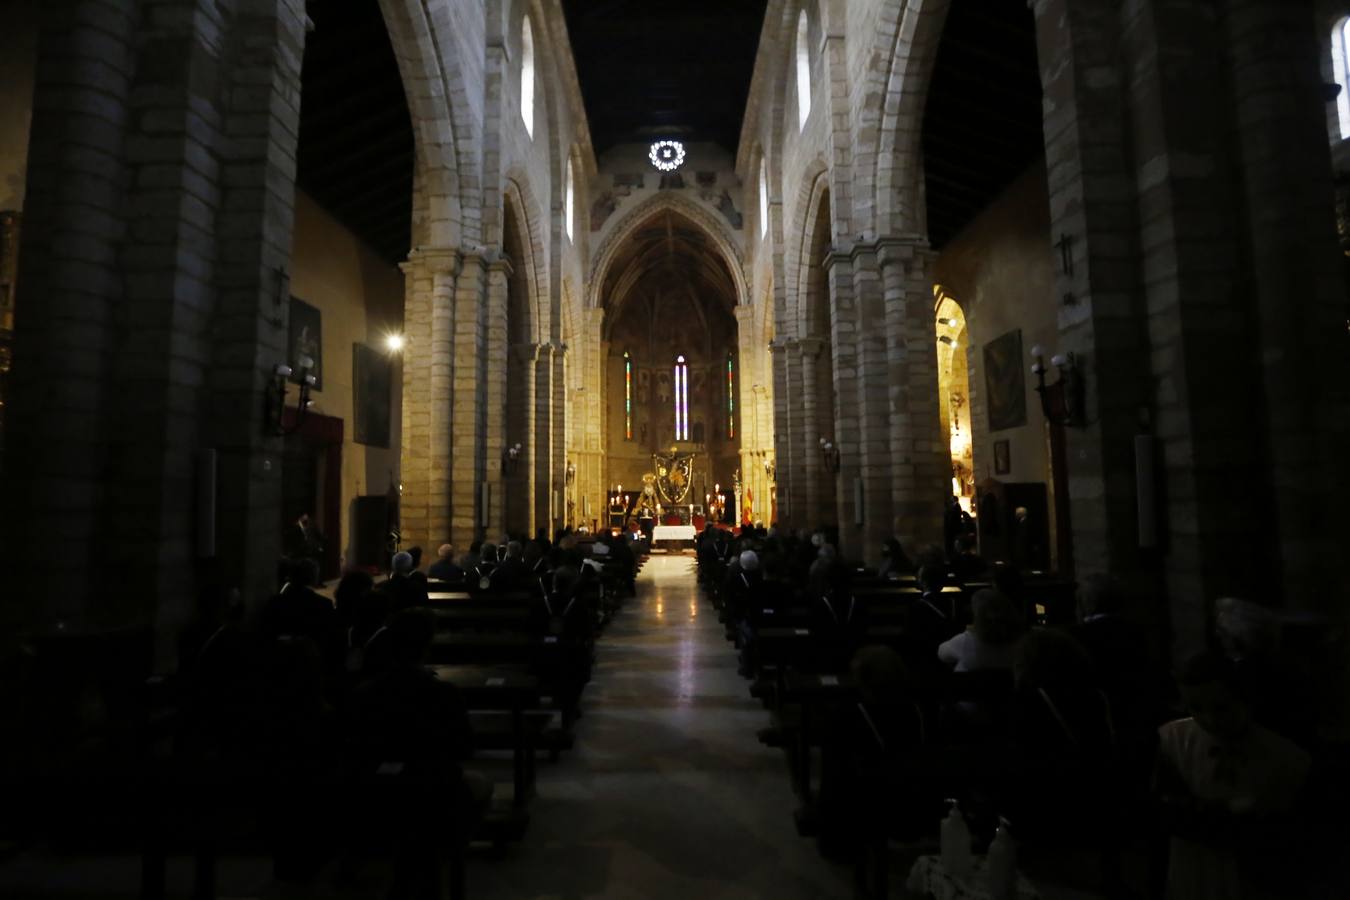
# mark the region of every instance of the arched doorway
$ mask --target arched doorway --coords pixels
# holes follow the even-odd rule
[[[975,516],[975,476],[970,384],[968,361],[969,334],[962,307],[939,286],[935,286],[939,403],[942,431],[946,438],[951,464],[951,493],[967,514]]]
[[[706,229],[677,210],[667,209],[654,213],[627,236],[615,252],[600,289],[604,307],[607,484],[612,495],[621,484],[630,498],[642,491],[645,479],[657,476],[654,454],[692,455],[693,461],[680,498],[657,492],[661,514],[697,524],[710,514],[729,522],[738,521],[741,437],[735,379],[726,374],[738,372],[737,285],[723,256]]]

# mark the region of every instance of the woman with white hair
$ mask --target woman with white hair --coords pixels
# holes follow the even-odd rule
[[[1012,600],[1004,593],[991,589],[985,589],[976,593],[972,599],[973,624],[961,633],[939,645],[937,655],[941,661],[954,667],[954,671],[963,672],[984,669],[1012,669],[1016,645],[1024,630],[1024,620]]]

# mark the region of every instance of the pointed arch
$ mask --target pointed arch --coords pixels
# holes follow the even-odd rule
[[[454,45],[426,12],[425,4],[419,0],[378,0],[396,58],[415,131],[420,191],[424,199],[426,236],[432,246],[454,246],[477,235],[477,217],[465,213],[473,209],[478,181],[475,174],[477,137],[466,104],[457,100],[467,95],[458,60],[445,49]]]
[[[635,206],[614,225],[593,258],[590,272],[587,308],[602,307],[601,291],[618,252],[629,238],[651,218],[665,211],[671,211],[685,218],[705,231],[725,263],[735,285],[737,306],[748,302],[744,262],[735,240],[726,225],[703,206],[670,192],[662,192],[648,198]]]
[[[871,171],[863,174],[874,184],[863,188],[876,197],[876,233],[927,233],[922,152],[923,115],[942,32],[951,0],[909,0],[902,11],[892,9],[880,19],[898,22],[893,31],[878,36],[876,51],[887,61],[886,86],[877,134],[876,152]],[[889,8],[902,6],[902,0],[885,0]]]

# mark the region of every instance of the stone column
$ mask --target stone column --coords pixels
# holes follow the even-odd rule
[[[929,265],[933,255],[922,240],[911,238],[886,238],[878,242],[887,338],[887,366],[885,378],[889,400],[889,439],[893,454],[892,501],[894,531],[903,546],[915,551],[929,544],[943,544],[943,500],[949,493],[949,457],[941,436],[939,386],[936,363],[936,333]]]
[[[513,264],[506,256],[499,256],[489,264],[487,278],[487,375],[482,386],[482,393],[485,399],[485,429],[483,437],[485,468],[485,480],[489,487],[489,507],[486,518],[488,535],[501,535],[506,531],[505,487],[502,467],[498,462],[507,446],[508,437],[506,415],[509,403],[507,371],[508,363],[508,326],[507,319],[509,279],[513,273]]]
[[[432,547],[451,539],[450,515],[451,503],[450,459],[452,442],[451,425],[455,282],[462,258],[454,248],[418,248],[402,266],[405,276],[405,332],[409,337],[403,354],[403,443],[401,457],[402,497],[400,503],[400,527],[405,544]]]
[[[852,284],[856,305],[858,377],[857,382],[857,402],[861,412],[857,434],[860,452],[860,476],[863,486],[862,528],[854,528],[855,539],[854,558],[873,564],[880,563],[880,548],[892,531],[892,488],[895,480],[892,476],[893,447],[890,426],[892,411],[888,393],[882,386],[888,384],[890,330],[883,301],[877,244],[860,244],[855,246],[851,255]],[[855,502],[853,481],[843,484],[851,502]]]
[[[5,568],[6,602],[0,604],[0,621],[41,626],[85,616],[87,587],[97,567],[99,491],[106,452],[102,409],[111,387],[107,376],[116,341],[114,313],[122,292],[117,252],[123,237],[124,144],[131,118],[128,102],[135,65],[134,9],[114,0],[46,4],[36,69],[25,216],[21,236],[14,360],[5,436],[2,554]],[[62,590],[42,590],[44,560],[55,551],[61,559]]]
[[[1287,604],[1344,615],[1350,584],[1343,556],[1350,540],[1345,511],[1350,504],[1350,469],[1346,464],[1346,449],[1350,444],[1350,358],[1346,351],[1345,259],[1337,251],[1322,79],[1318,70],[1318,43],[1326,37],[1313,31],[1314,18],[1302,4],[1227,0],[1224,21],[1243,185],[1248,213],[1246,234],[1256,312],[1260,370],[1278,552],[1283,568],[1272,593],[1283,591]]]
[[[567,368],[568,345],[556,342],[552,348],[552,389],[550,398],[551,442],[549,501],[551,505],[551,516],[546,523],[551,538],[554,531],[562,525],[566,512],[566,483],[565,478],[567,421],[568,423]]]
[[[795,352],[801,387],[801,425],[797,430],[796,448],[800,458],[796,475],[800,477],[803,502],[799,521],[803,528],[814,528],[824,522],[834,521],[836,512],[833,508],[826,509],[824,480],[835,478],[833,474],[824,471],[818,442],[821,437],[833,438],[833,422],[821,422],[817,399],[821,380],[820,354],[825,341],[815,338],[797,340],[792,347]]]
[[[445,458],[449,463],[450,485],[449,529],[453,544],[467,546],[484,531],[480,508],[481,486],[486,477],[487,459],[480,454],[481,423],[485,421],[485,402],[480,392],[488,367],[484,304],[487,261],[480,254],[467,254],[462,257],[462,267],[454,288],[453,305],[453,349],[449,390],[442,394],[433,391],[433,406],[449,410],[451,444]]]
[[[769,346],[774,387],[773,398],[773,416],[771,440],[775,455],[779,521],[786,526],[796,526],[798,513],[796,489],[798,482],[798,464],[793,429],[799,416],[796,402],[799,393],[793,389],[792,355],[785,341],[776,338]]]
[[[1060,343],[1049,351],[1074,352],[1085,379],[1087,424],[1066,430],[1074,558],[1078,573],[1112,572],[1133,582],[1140,595],[1156,598],[1161,593],[1145,574],[1138,549],[1133,440],[1141,413],[1150,403],[1151,380],[1136,257],[1137,230],[1135,181],[1120,59],[1121,5],[1109,0],[1035,0],[1038,51],[1043,67],[1044,110],[1052,243],[1066,236],[1069,266],[1057,259],[1054,297],[1058,305]]]
[[[506,529],[519,530],[532,536],[536,527],[536,511],[537,469],[535,455],[539,439],[535,411],[537,407],[537,375],[542,345],[535,343],[521,343],[512,346],[512,362],[515,372],[511,380],[510,414],[514,423],[508,431],[508,443],[520,442],[522,446],[521,454],[510,477],[511,487],[511,505],[506,518]]]
[[[531,536],[538,527],[548,527],[551,521],[552,506],[553,424],[552,412],[554,388],[553,345],[546,343],[539,346],[539,354],[534,373],[534,395],[532,407],[533,433],[530,449],[533,471]]]
[[[826,380],[817,386],[818,403],[821,392],[832,391],[834,399],[834,423],[821,423],[823,436],[831,437],[839,451],[839,472],[832,475],[821,470],[823,479],[834,482],[834,509],[828,520],[837,523],[841,554],[858,555],[860,532],[855,524],[854,481],[862,472],[862,428],[863,410],[859,398],[863,386],[859,378],[860,348],[859,306],[854,293],[852,256],[832,249],[826,256],[824,262],[831,312],[831,373],[819,377]]]

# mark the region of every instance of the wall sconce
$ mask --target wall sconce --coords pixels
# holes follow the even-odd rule
[[[1059,380],[1053,384],[1047,385],[1045,379],[1047,368],[1044,362],[1042,348],[1038,345],[1032,348],[1031,353],[1033,360],[1031,371],[1037,378],[1036,390],[1040,396],[1043,412],[1048,422],[1062,426],[1080,426],[1085,424],[1083,383],[1081,372],[1077,366],[1075,355],[1071,352],[1053,356],[1050,363],[1059,371]]]
[[[832,441],[822,436],[819,441],[824,468],[829,472],[837,474],[840,468],[840,457],[839,450]]]
[[[388,352],[393,353],[397,353],[402,351],[406,344],[406,339],[402,334],[392,333],[385,336],[385,345]]]
[[[946,335],[939,336],[939,341],[944,344],[951,346],[954,350],[958,349],[958,343],[956,339]]]
[[[575,465],[572,461],[568,461],[565,468],[565,483],[570,486],[575,482],[577,469]]]
[[[308,410],[313,402],[310,398],[310,393],[317,381],[312,372],[313,362],[308,356],[301,356],[299,360],[299,397],[294,418],[289,427],[285,424],[286,397],[288,390],[288,383],[295,370],[280,362],[273,367],[273,388],[267,393],[268,401],[267,420],[271,429],[276,435],[283,436],[295,433],[301,428]]]
[[[518,467],[522,452],[522,445],[518,442],[503,451],[502,458],[502,473],[506,475],[513,475]]]

